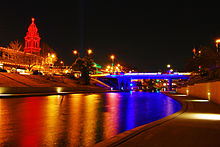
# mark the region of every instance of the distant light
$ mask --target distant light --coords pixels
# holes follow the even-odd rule
[[[186,93],[188,96],[189,94],[189,90],[187,88]]]
[[[208,97],[208,100],[212,99],[211,98],[211,93],[209,92],[207,93]]]
[[[113,56],[112,54],[110,58],[113,60],[115,58],[114,54]]]
[[[78,54],[78,52],[79,51],[75,50],[74,49],[73,54],[77,55],[75,54]]]
[[[63,88],[59,87],[56,89],[58,94],[59,93],[63,90],[61,89]]]
[[[220,43],[220,39],[218,39],[217,38],[216,43]]]
[[[167,68],[170,68],[172,66],[169,64],[167,64]]]
[[[88,49],[88,53],[89,55],[93,52],[92,51],[91,49]]]

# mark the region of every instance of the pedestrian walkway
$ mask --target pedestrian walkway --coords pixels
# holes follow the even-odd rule
[[[95,146],[109,146],[132,147],[187,147],[203,147],[207,146],[211,147],[220,146],[220,105],[215,104],[207,100],[191,97],[184,95],[172,93],[167,93],[167,95],[181,102],[183,106],[182,110],[172,115],[157,121],[145,125],[140,127],[133,130],[127,131],[114,137],[109,140],[103,141]]]

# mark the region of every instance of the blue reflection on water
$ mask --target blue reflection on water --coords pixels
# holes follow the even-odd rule
[[[119,116],[118,117],[119,119],[117,123],[118,123],[118,133],[146,124],[162,118],[167,116],[180,110],[181,109],[181,105],[176,101],[171,98],[170,98],[163,94],[159,93],[136,92],[128,92],[126,93],[119,93],[115,95],[113,96],[115,96],[119,99],[118,106],[114,106],[118,109]],[[108,96],[112,94],[111,93],[107,93],[106,95],[108,99]]]

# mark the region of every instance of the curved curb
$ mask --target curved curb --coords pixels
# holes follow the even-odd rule
[[[171,95],[164,94],[171,98],[177,101],[182,105],[182,109],[177,112],[172,114],[168,116],[153,122],[140,126],[130,130],[126,131],[115,136],[111,138],[98,143],[93,146],[97,147],[112,147],[117,146],[138,135],[153,128],[161,125],[173,119],[174,119],[185,112],[188,108],[188,104],[180,99],[178,99],[174,97]]]

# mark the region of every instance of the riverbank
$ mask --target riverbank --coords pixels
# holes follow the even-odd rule
[[[96,85],[100,84],[95,81],[91,80],[91,84],[89,85],[82,85],[76,80],[72,79],[68,77],[56,76],[52,76],[32,75],[22,75],[14,73],[0,73],[0,97],[18,96],[35,95],[40,95],[61,94],[75,93],[86,92],[104,92],[108,90],[109,89],[102,87]]]
[[[219,129],[220,121],[220,105],[214,103],[207,100],[201,99],[196,98],[181,94],[171,93],[166,93],[168,96],[173,98],[182,103],[182,110],[169,116],[159,120],[139,127],[125,132],[118,135],[108,140],[96,144],[96,146],[106,147],[107,146],[121,146],[119,147],[136,146],[142,147],[149,146],[159,146],[157,147],[166,146],[168,147],[173,146],[183,146],[181,147],[190,146],[194,146],[198,147],[205,146],[219,146],[220,144],[219,140],[220,134],[220,127]]]

